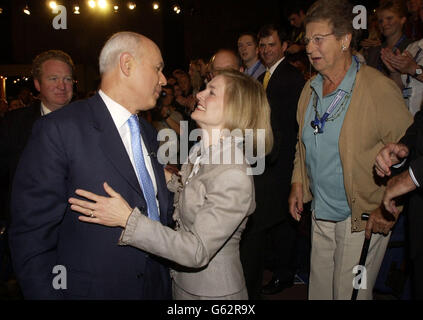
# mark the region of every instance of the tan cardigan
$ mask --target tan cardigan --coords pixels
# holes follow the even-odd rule
[[[397,142],[403,135],[412,122],[412,117],[403,100],[401,92],[394,82],[372,67],[362,65],[357,75],[355,87],[351,99],[341,130],[339,140],[339,149],[344,178],[344,184],[348,202],[352,212],[352,233],[364,230],[366,222],[361,220],[361,213],[370,212],[377,208],[381,203],[385,186],[378,184],[373,168],[374,162],[377,154],[384,145],[391,142]],[[303,203],[312,200],[305,161],[306,152],[302,139],[302,134],[305,114],[311,97],[312,91],[310,84],[311,79],[306,83],[299,100],[297,114],[297,121],[299,125],[299,139],[297,143],[293,170],[292,183],[302,183],[303,189]]]

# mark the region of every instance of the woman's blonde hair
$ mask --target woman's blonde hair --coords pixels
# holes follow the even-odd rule
[[[222,70],[217,74],[223,76],[225,83],[224,101],[225,105],[224,112],[225,121],[224,128],[231,130],[239,129],[244,132],[244,135],[253,132],[254,151],[257,151],[257,147],[258,129],[264,129],[265,143],[265,154],[269,154],[273,146],[273,134],[271,126],[270,113],[270,108],[264,88],[259,82],[248,76],[238,71],[232,70]],[[247,129],[253,129],[246,132]]]

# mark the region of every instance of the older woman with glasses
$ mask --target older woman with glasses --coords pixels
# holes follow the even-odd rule
[[[384,188],[374,180],[373,171],[374,159],[382,146],[401,137],[412,120],[395,83],[374,69],[360,63],[351,53],[356,34],[352,24],[353,19],[352,6],[347,0],[319,0],[312,5],[307,13],[305,22],[306,32],[305,39],[307,54],[318,74],[305,85],[298,104],[297,119],[299,127],[299,137],[294,164],[291,193],[289,199],[290,214],[300,221],[304,203],[312,200],[312,242],[309,299],[350,299],[353,290],[354,268],[359,262],[361,249],[365,238],[366,221],[362,221],[361,216],[363,212],[371,213],[367,228],[373,225],[373,230],[379,232],[379,218],[382,213],[380,209]],[[390,237],[376,234],[372,237],[366,264],[366,273],[360,286],[368,290],[359,290],[358,299],[372,299],[372,290]]]

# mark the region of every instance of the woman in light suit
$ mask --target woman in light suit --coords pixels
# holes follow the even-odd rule
[[[267,154],[272,149],[273,137],[270,125],[270,110],[264,90],[258,82],[239,72],[231,71],[223,71],[207,84],[206,90],[197,93],[198,105],[192,116],[202,130],[202,140],[192,148],[188,163],[184,164],[179,175],[171,175],[166,171],[168,189],[175,193],[174,205],[175,209],[173,217],[176,222],[175,231],[150,219],[137,208],[130,208],[126,201],[105,182],[104,189],[111,197],[103,197],[84,190],[77,190],[75,193],[91,201],[70,198],[71,209],[83,214],[78,218],[82,221],[110,226],[119,226],[124,228],[118,245],[130,245],[150,253],[176,262],[177,266],[171,270],[174,299],[248,299],[244,277],[239,255],[239,242],[249,215],[255,210],[254,184],[250,166],[244,152],[251,147],[256,151],[262,149]],[[258,129],[264,129],[265,134],[260,136]]]

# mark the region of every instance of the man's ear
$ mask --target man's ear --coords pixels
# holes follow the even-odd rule
[[[122,72],[125,76],[130,76],[131,72],[131,68],[133,67],[133,58],[131,54],[126,52],[125,52],[121,54],[120,59],[120,68]]]
[[[39,80],[38,79],[34,79],[34,85],[37,91],[40,92],[41,90],[39,89],[41,89]]]

